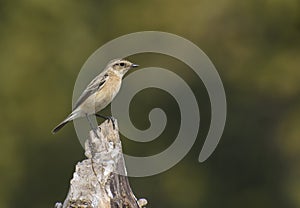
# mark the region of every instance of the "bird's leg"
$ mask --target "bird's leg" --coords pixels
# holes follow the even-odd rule
[[[96,116],[104,119],[112,122],[113,128],[114,130],[115,128],[115,118],[111,116],[106,116],[98,114],[95,114]]]
[[[88,121],[90,126],[97,138],[99,138],[98,134],[97,133],[97,129],[95,128],[94,127],[88,115],[86,113],[86,117]]]

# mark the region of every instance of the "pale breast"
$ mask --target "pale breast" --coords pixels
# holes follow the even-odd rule
[[[97,93],[96,98],[96,112],[100,111],[101,110],[111,103],[111,102],[117,94],[119,92],[121,85],[121,78],[120,78],[116,76],[111,76],[107,81],[105,84],[105,86]]]
[[[108,80],[106,82],[102,88],[100,90],[88,97],[86,101],[79,107],[81,112],[84,114],[93,114],[103,109],[108,105],[109,105],[114,98],[120,90],[121,84],[122,79],[117,76],[109,76]]]

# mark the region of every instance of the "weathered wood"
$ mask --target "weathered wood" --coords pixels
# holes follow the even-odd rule
[[[119,137],[117,121],[115,121],[115,130],[110,121],[106,121],[100,125],[96,136],[92,130],[90,133],[90,138],[85,141],[85,154],[87,158],[76,165],[76,169],[73,175],[73,178],[70,182],[70,187],[69,192],[63,204],[57,202],[55,206],[57,208],[143,208],[148,202],[144,199],[137,200],[132,191],[128,181],[125,164],[123,156],[121,142]]]

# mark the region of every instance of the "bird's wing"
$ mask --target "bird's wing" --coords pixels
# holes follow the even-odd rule
[[[73,109],[74,110],[84,102],[89,96],[93,94],[97,91],[101,89],[105,84],[108,78],[108,75],[105,71],[97,76],[91,81],[87,87],[83,92],[76,102]]]

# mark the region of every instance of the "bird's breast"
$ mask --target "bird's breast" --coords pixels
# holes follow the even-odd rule
[[[96,112],[100,111],[101,110],[111,103],[111,102],[117,94],[119,92],[121,85],[121,78],[117,77],[110,77],[106,82],[102,89],[97,92],[95,99],[96,103]]]
[[[122,79],[117,76],[110,76],[102,88],[101,88],[96,92],[88,97],[79,107],[80,111],[83,115],[86,114],[93,114],[98,112],[105,108],[106,106],[110,104],[119,91],[121,86],[121,83]]]

